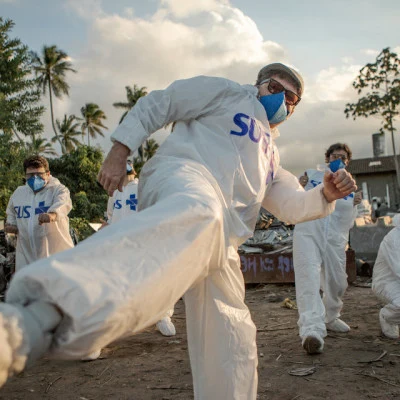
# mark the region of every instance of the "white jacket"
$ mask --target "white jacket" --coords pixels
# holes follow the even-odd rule
[[[279,155],[274,142],[275,131],[271,133],[265,110],[257,98],[257,88],[250,85],[241,85],[226,79],[200,76],[189,79],[176,81],[163,91],[154,91],[139,100],[113,134],[112,139],[121,142],[134,151],[154,132],[172,122],[177,121],[173,132],[160,147],[154,157],[147,162],[141,173],[141,177],[152,174],[166,160],[203,166],[219,196],[230,212],[232,231],[232,236],[238,239],[233,241],[238,245],[252,236],[261,204],[281,220],[293,224],[302,221],[322,217],[333,211],[334,203],[327,204],[320,187],[306,193],[293,175],[279,167]],[[139,209],[146,208],[146,204],[140,204]],[[139,182],[139,196],[141,191]]]
[[[121,193],[118,189],[114,191],[113,196],[109,198],[107,208],[107,216],[108,224],[112,224],[117,222],[124,218],[129,216],[138,211],[138,179],[135,179],[127,183],[128,184],[123,187],[123,191]]]
[[[333,246],[337,246],[339,252],[343,251],[348,241],[349,229],[353,226],[357,213],[357,207],[353,206],[354,199],[354,195],[352,192],[351,194],[342,199],[337,200],[335,210],[333,213],[324,218],[319,219],[303,223],[296,225],[295,230],[296,235],[303,234],[308,236],[313,235],[315,239],[320,241],[324,238],[329,243]],[[313,169],[306,170],[309,180],[305,188],[306,191],[311,190],[323,182],[324,172]]]
[[[385,236],[380,245],[376,261],[373,270],[373,276],[372,289],[377,295],[391,299],[397,296],[400,282],[400,225],[396,226]]]
[[[7,214],[7,223],[18,227],[18,236],[16,252],[16,268],[17,270],[39,259],[47,257],[53,254],[73,247],[73,243],[69,233],[69,223],[68,214],[72,207],[69,190],[54,177],[50,177],[49,181],[43,189],[35,194],[31,188],[26,184],[17,188],[10,198],[6,212]],[[39,214],[51,212],[57,214],[56,221],[39,225],[38,220]]]

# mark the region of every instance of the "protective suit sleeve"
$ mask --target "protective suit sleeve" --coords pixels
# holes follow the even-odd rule
[[[306,221],[321,218],[326,216],[334,211],[336,202],[328,203],[322,192],[323,185],[319,185],[312,189],[307,191],[304,190],[296,177],[289,172],[279,167],[272,184],[268,186],[262,205],[266,209],[281,221],[291,224],[295,224]]]
[[[69,190],[65,186],[61,185],[57,188],[53,203],[48,210],[48,213],[57,213],[57,221],[62,218],[67,217],[72,208],[72,204]]]
[[[16,213],[13,204],[13,197],[12,195],[8,203],[8,205],[6,211],[7,218],[6,222],[7,224],[17,226],[17,222]]]
[[[221,78],[199,76],[191,79],[174,81],[169,87],[164,90],[153,91],[145,97],[140,98],[111,136],[112,141],[117,141],[127,146],[132,152],[138,149],[141,144],[153,133],[171,122],[180,120],[183,121],[197,118],[203,116],[212,111],[214,113],[222,106],[225,95],[228,91],[232,94],[236,90],[240,97],[241,86],[229,80]]]
[[[381,243],[379,250],[378,255],[385,264],[389,266],[391,270],[400,282],[400,230],[399,228],[393,228],[397,231],[390,232],[384,239]]]
[[[109,197],[107,205],[107,220],[108,224],[110,224],[112,220],[113,213],[114,197]]]

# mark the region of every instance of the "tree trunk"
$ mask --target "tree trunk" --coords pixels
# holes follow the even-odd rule
[[[89,127],[87,128],[88,130],[88,147],[90,147],[90,136]]]
[[[61,151],[63,155],[64,153],[64,147],[62,142],[57,132],[54,121],[53,105],[52,96],[52,92],[51,88],[50,79],[49,80],[49,95],[50,103],[51,119],[53,130],[58,141],[61,147]]]

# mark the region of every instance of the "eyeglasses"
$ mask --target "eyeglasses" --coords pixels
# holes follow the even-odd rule
[[[336,153],[332,153],[329,155],[335,159],[339,159],[339,158],[343,160],[341,161],[345,161],[349,158],[345,155]]]
[[[46,172],[34,172],[32,173],[26,173],[26,179],[29,179],[34,176],[38,176],[42,178],[48,173]]]
[[[293,106],[297,106],[301,100],[300,96],[299,96],[294,92],[285,88],[282,84],[274,79],[270,78],[263,81],[259,84],[260,86],[265,83],[268,83],[268,91],[273,94],[284,92],[286,101],[286,103]]]

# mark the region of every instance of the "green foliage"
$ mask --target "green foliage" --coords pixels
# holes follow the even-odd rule
[[[43,46],[41,57],[36,52],[31,52],[33,69],[36,75],[38,85],[44,95],[48,90],[49,96],[52,126],[56,137],[59,141],[63,154],[65,151],[63,143],[59,137],[55,125],[54,118],[53,101],[52,97],[53,93],[57,98],[62,98],[63,95],[69,95],[69,85],[66,80],[66,72],[77,72],[72,68],[72,64],[69,60],[68,54],[59,49],[54,45],[50,46]]]
[[[360,70],[360,74],[353,83],[353,86],[360,95],[366,89],[367,93],[359,99],[357,103],[350,103],[346,105],[345,112],[347,118],[351,116],[355,119],[358,117],[378,116],[382,118],[382,126],[380,131],[388,130],[393,133],[395,129],[393,122],[395,118],[399,113],[400,97],[400,60],[397,54],[390,51],[390,48],[385,48],[377,57],[375,63],[369,63]]]
[[[6,216],[6,210],[10,197],[17,187],[23,184],[23,179],[25,175],[23,169],[23,162],[27,155],[27,151],[23,143],[19,141],[14,141],[11,133],[0,133],[0,155],[1,153],[0,162],[0,219],[4,219]]]
[[[70,218],[83,218],[89,221],[99,221],[103,216],[107,206],[108,196],[104,189],[97,183],[97,175],[100,169],[103,159],[103,155],[100,150],[92,147],[82,145],[76,149],[68,153],[57,159],[49,160],[50,168],[51,173],[61,181],[70,191],[73,205],[73,209],[70,214]]]
[[[97,104],[92,103],[88,103],[83,107],[81,109],[81,113],[83,118],[83,122],[81,126],[82,134],[83,135],[87,132],[88,142],[88,146],[90,146],[90,137],[94,138],[98,135],[104,137],[102,130],[108,128],[103,124],[102,120],[106,119],[105,113],[101,110]]]
[[[76,217],[74,218],[70,218],[70,227],[74,229],[78,237],[79,241],[81,241],[92,235],[95,231],[90,227],[88,219]]]
[[[113,106],[117,108],[121,108],[125,110],[121,117],[119,124],[120,123],[121,123],[129,111],[137,102],[140,98],[147,95],[148,94],[147,89],[148,88],[144,87],[139,88],[135,83],[132,89],[129,85],[125,87],[127,100],[124,102],[119,102],[113,103]]]
[[[30,135],[40,134],[43,130],[43,126],[39,120],[44,111],[43,107],[39,105],[40,93],[38,89],[36,79],[31,78],[31,60],[27,46],[23,45],[19,39],[13,39],[8,36],[15,23],[8,19],[4,20],[0,16],[0,131],[7,133]]]
[[[56,123],[59,135],[52,138],[53,143],[60,139],[63,145],[62,148],[63,154],[71,152],[72,150],[81,145],[81,142],[77,139],[81,137],[81,132],[79,128],[79,120],[81,120],[74,115],[67,116],[65,113],[62,123],[57,118]]]

